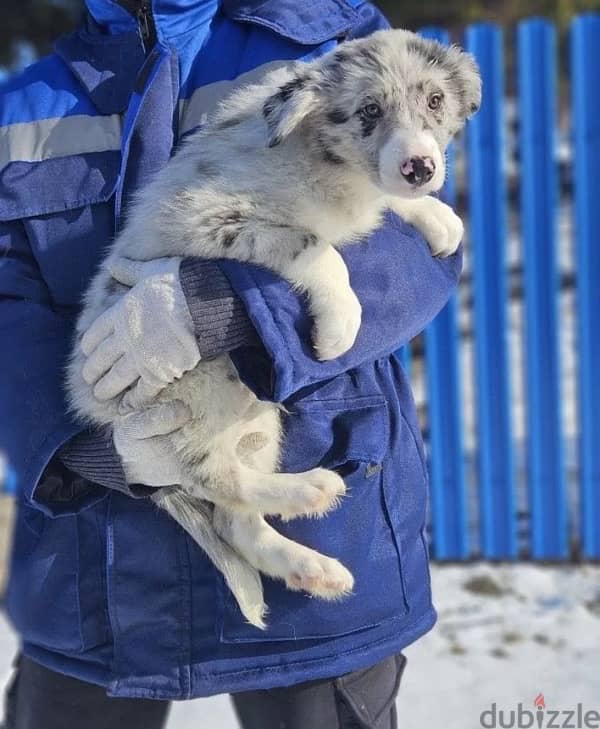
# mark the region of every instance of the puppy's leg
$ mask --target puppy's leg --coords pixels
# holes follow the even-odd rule
[[[288,588],[295,590],[303,590],[315,596],[328,600],[338,599],[352,592],[354,581],[352,575],[340,562],[293,541],[280,534],[258,513],[243,513],[215,507],[214,524],[217,533],[259,571],[274,578],[283,580]]]
[[[308,294],[311,312],[315,320],[314,335],[315,350],[319,359],[324,360],[334,359],[347,351],[353,344],[361,324],[361,306],[350,285],[348,271],[342,258],[332,246],[319,241],[312,233],[292,227],[259,224],[248,228],[237,238],[235,243],[222,253],[226,256],[265,265]],[[251,237],[252,245],[244,243]]]
[[[464,235],[464,227],[462,221],[449,206],[438,199],[431,196],[411,200],[394,197],[390,199],[390,207],[401,216],[403,220],[417,228],[427,240],[434,256],[446,257],[455,253]]]
[[[152,498],[154,502],[168,513],[198,544],[205,552],[214,565],[221,571],[241,610],[247,620],[258,628],[264,629],[265,625],[264,619],[266,611],[261,580],[257,571],[225,541],[219,537],[213,525],[213,506],[207,502],[196,499],[180,490],[176,489],[160,489]]]
[[[360,327],[362,310],[359,302],[351,287],[347,268],[340,254],[330,245],[320,247],[315,251],[307,251],[292,262],[283,274],[308,294],[310,309],[315,321],[313,335],[314,345],[318,358],[322,360],[334,359],[349,350],[354,343]]]
[[[200,462],[186,462],[188,474],[184,488],[196,498],[204,499],[226,508],[276,515],[288,519],[300,516],[321,516],[337,506],[340,498],[345,492],[344,480],[335,472],[320,468],[298,474],[260,472],[242,462],[235,450],[213,447]]]

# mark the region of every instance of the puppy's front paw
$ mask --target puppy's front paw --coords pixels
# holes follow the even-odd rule
[[[318,359],[323,361],[335,359],[349,350],[355,342],[361,323],[362,311],[360,303],[351,288],[345,298],[330,302],[330,308],[321,311],[315,315],[315,324],[313,332],[314,345]]]
[[[451,208],[447,207],[439,216],[433,219],[430,225],[431,229],[430,236],[428,240],[433,255],[437,257],[445,258],[455,253],[459,246],[464,236],[464,227],[462,221],[454,212]]]
[[[427,240],[434,256],[439,257],[447,257],[455,253],[464,236],[464,227],[462,221],[450,207],[436,198],[428,197],[420,201],[421,205],[417,215],[411,222],[414,226],[418,228]]]

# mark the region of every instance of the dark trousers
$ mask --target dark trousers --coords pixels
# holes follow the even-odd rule
[[[286,688],[237,693],[232,698],[242,729],[391,729],[397,729],[395,701],[406,660],[400,655],[387,659],[371,668],[353,673],[337,679],[314,681]],[[6,693],[4,729],[152,729],[165,729],[170,702],[141,699],[108,698],[101,687],[56,673],[24,657],[17,660],[15,673]],[[205,725],[197,729],[218,729]]]

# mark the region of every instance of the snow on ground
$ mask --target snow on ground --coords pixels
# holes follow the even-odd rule
[[[476,564],[467,566],[434,566],[432,578],[439,618],[437,628],[406,651],[409,661],[398,703],[401,729],[480,729],[480,714],[496,703],[499,709],[515,710],[519,701],[528,709],[533,709],[533,700],[541,692],[549,709],[567,710],[581,702],[586,710],[600,710],[600,566],[543,567],[523,564],[495,566]],[[175,704],[167,729],[238,729],[227,696]],[[0,681],[6,682],[16,644],[4,620],[0,624]]]
[[[600,710],[600,676],[598,672],[600,653],[600,568],[591,566],[543,567],[529,565],[507,566],[475,566],[434,568],[434,594],[439,613],[439,624],[428,636],[407,650],[409,664],[399,702],[402,729],[478,729],[481,713],[496,702],[499,708],[515,709],[520,701],[528,709],[533,709],[533,700],[540,692],[545,696],[547,708],[567,709],[581,701],[588,709]]]

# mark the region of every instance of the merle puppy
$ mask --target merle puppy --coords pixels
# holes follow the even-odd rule
[[[229,97],[206,126],[189,138],[175,157],[137,197],[125,226],[90,287],[78,325],[79,335],[124,292],[111,278],[109,264],[122,256],[143,260],[167,256],[229,258],[259,264],[275,271],[305,295],[314,321],[315,356],[324,361],[339,356],[352,347],[361,323],[361,307],[350,285],[348,272],[337,248],[361,239],[379,226],[385,209],[391,208],[422,231],[435,255],[445,256],[455,252],[464,231],[460,220],[447,205],[428,195],[440,189],[445,178],[445,147],[480,105],[480,78],[473,58],[455,46],[447,48],[403,30],[389,30],[346,43],[315,61],[282,69]],[[228,356],[202,362],[156,396],[162,401],[182,400],[192,409],[194,419],[171,437],[188,477],[178,488],[158,491],[155,500],[195,538],[222,572],[249,622],[264,628],[265,607],[258,571],[283,580],[290,587],[327,599],[339,598],[353,589],[353,577],[340,562],[282,537],[262,515],[322,516],[335,506],[346,490],[341,476],[321,468],[295,474],[277,473],[281,433],[280,410],[276,404],[261,402],[241,382]],[[82,377],[83,355],[77,345],[70,364],[68,386],[72,406],[79,415],[97,424],[112,424],[128,411],[128,398],[99,403]]]

